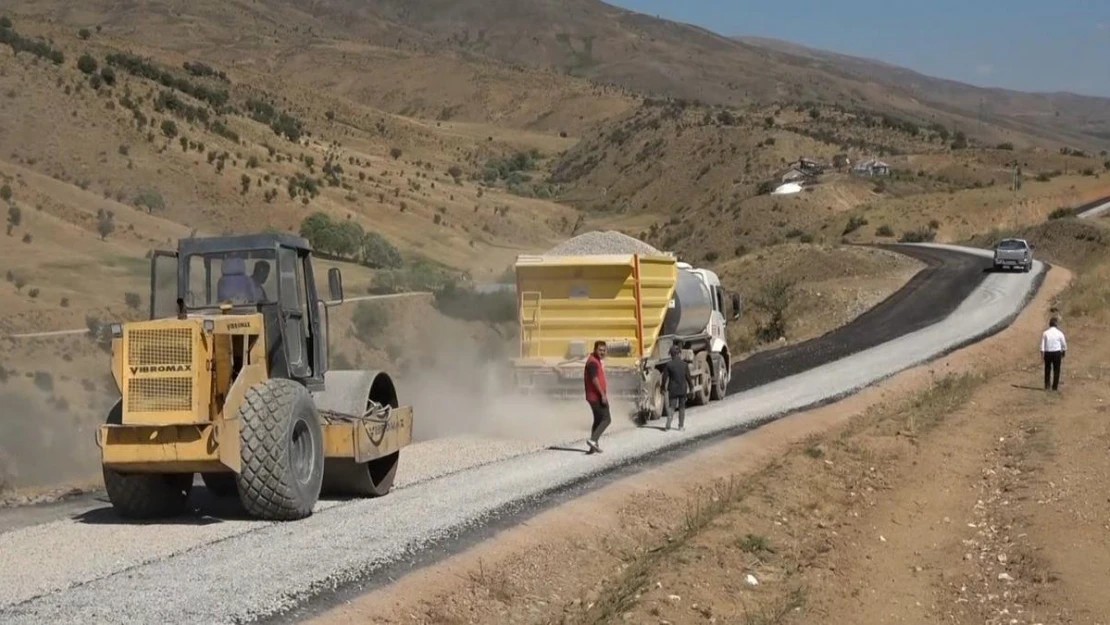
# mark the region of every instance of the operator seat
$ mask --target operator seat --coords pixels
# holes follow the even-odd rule
[[[221,268],[221,276],[217,283],[217,302],[225,302],[230,301],[237,304],[243,304],[258,301],[259,294],[255,282],[246,272],[245,260],[241,258],[228,258],[223,261]]]

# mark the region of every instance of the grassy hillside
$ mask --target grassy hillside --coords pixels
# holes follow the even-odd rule
[[[310,4],[277,0],[175,3],[160,1],[124,5],[97,0],[76,7],[64,2],[17,0],[10,4],[14,16],[50,20],[49,34],[99,25],[106,40],[229,66],[229,71],[265,74],[269,88],[284,92],[293,86],[327,90],[335,97],[352,98],[393,112],[472,121],[505,121],[520,126],[575,132],[584,124],[621,111],[627,103],[623,91],[734,106],[791,102],[838,103],[886,113],[919,125],[936,123],[952,131],[962,130],[986,144],[1035,142],[1096,150],[1104,148],[1110,123],[1110,100],[1062,94],[1032,94],[981,88],[928,78],[906,70],[860,59],[767,42],[731,39],[706,30],[627,11],[595,0],[374,0],[329,0]],[[591,81],[570,81],[568,75]]]
[[[1102,156],[1008,146],[954,148],[943,129],[906,124],[878,114],[837,106],[748,107],[740,108],[695,106],[667,101],[648,101],[622,118],[609,122],[586,136],[553,165],[550,178],[561,190],[560,200],[587,212],[584,223],[622,230],[698,261],[712,263],[736,257],[758,248],[788,241],[831,244],[846,236],[851,240],[889,239],[938,221],[939,240],[1010,223],[1039,220],[1058,207],[1075,205],[1105,192],[1107,164]],[[802,194],[771,195],[789,164],[803,157],[824,163],[827,168]],[[890,176],[858,176],[832,165],[837,155],[845,155],[854,163],[878,156],[891,167]],[[1016,192],[1011,189],[1018,168],[1022,187]]]

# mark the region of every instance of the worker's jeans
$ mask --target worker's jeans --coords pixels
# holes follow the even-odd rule
[[[1054,352],[1046,352],[1043,354],[1044,360],[1044,387],[1046,391],[1050,388],[1050,380],[1052,390],[1058,390],[1062,364],[1063,352],[1058,351]]]
[[[599,401],[589,401],[593,417],[593,426],[591,432],[591,440],[597,443],[602,434],[611,423],[611,416],[609,404],[603,404]]]
[[[677,409],[679,417],[678,426],[680,428],[684,427],[685,411],[687,400],[687,395],[681,395],[679,396],[673,396],[669,397],[666,406],[666,429],[670,429],[675,409]]]

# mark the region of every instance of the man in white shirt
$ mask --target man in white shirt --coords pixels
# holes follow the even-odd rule
[[[1058,328],[1058,318],[1052,317],[1049,323],[1049,328],[1043,333],[1041,338],[1040,349],[1044,363],[1044,383],[1045,391],[1049,390],[1051,380],[1051,389],[1057,392],[1059,381],[1062,361],[1067,349],[1066,337]]]

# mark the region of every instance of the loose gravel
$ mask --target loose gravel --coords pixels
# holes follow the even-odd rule
[[[809,371],[756,388],[707,407],[692,410],[686,433],[664,433],[649,428],[620,430],[602,439],[606,454],[596,455],[536,448],[535,440],[484,454],[474,445],[464,452],[480,456],[484,464],[450,472],[461,465],[443,445],[403,456],[402,464],[429,478],[421,480],[416,475],[386,498],[348,502],[322,502],[312,518],[285,524],[204,518],[148,525],[121,524],[105,513],[96,521],[65,520],[0,534],[0,548],[5,566],[0,568],[0,622],[8,624],[52,622],[175,623],[230,623],[275,616],[329,590],[372,578],[381,568],[455,539],[498,514],[524,509],[543,497],[589,477],[693,440],[765,421],[782,414],[852,392],[999,328],[1017,315],[1045,269],[1038,261],[1030,274],[989,275],[955,312],[939,323]],[[967,250],[971,254],[989,257],[990,252]],[[511,457],[493,463],[503,453]]]
[[[547,252],[546,255],[557,256],[620,254],[662,255],[664,253],[650,245],[637,239],[616,231],[591,231],[572,238],[556,246]]]

